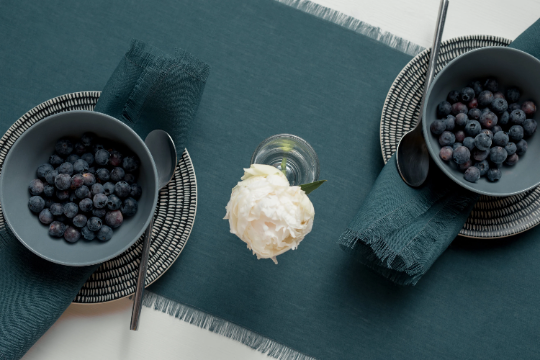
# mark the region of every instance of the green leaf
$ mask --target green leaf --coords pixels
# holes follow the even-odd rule
[[[300,185],[301,188],[306,194],[307,195],[314,191],[315,190],[325,182],[328,180],[320,180],[315,182]]]

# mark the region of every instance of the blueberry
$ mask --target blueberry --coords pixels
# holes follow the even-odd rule
[[[55,237],[61,238],[63,235],[66,229],[66,225],[61,222],[57,221],[54,221],[50,224],[49,229],[49,235]]]
[[[527,118],[532,118],[534,115],[536,111],[536,105],[531,101],[526,101],[522,104],[521,108],[524,112],[525,113]]]
[[[465,138],[465,133],[461,130],[460,130],[455,133],[455,140],[458,142],[463,142],[463,141]]]
[[[89,188],[85,185],[84,185],[79,188],[75,190],[75,194],[79,199],[90,198],[91,196],[91,194]]]
[[[73,219],[73,225],[79,228],[81,228],[85,226],[87,222],[87,218],[86,216],[82,214],[77,214]]]
[[[493,145],[504,147],[508,144],[509,140],[509,136],[505,133],[502,131],[500,131],[496,133],[493,138]]]
[[[474,149],[472,153],[472,158],[476,161],[482,161],[488,158],[488,157],[490,153],[489,148],[488,150],[484,150]]]
[[[509,142],[505,147],[505,151],[506,149],[507,153],[509,156],[515,154],[517,150],[517,147],[515,143],[511,142]]]
[[[80,159],[76,161],[73,166],[73,169],[75,173],[86,173],[89,168],[89,166],[87,162],[81,159]]]
[[[69,219],[62,214],[63,215],[57,216],[55,216],[55,221],[58,221],[64,224],[68,223],[71,220]]]
[[[43,194],[44,190],[44,185],[42,181],[38,179],[33,179],[29,184],[28,188],[31,195],[39,195]]]
[[[516,143],[521,140],[524,136],[524,130],[522,126],[518,125],[514,125],[509,129],[508,133],[510,141]]]
[[[451,104],[453,104],[459,101],[460,97],[460,93],[458,91],[454,90],[453,90],[449,92],[447,96],[447,101]]]
[[[92,199],[88,198],[84,198],[78,203],[79,207],[82,212],[88,212],[92,211],[93,207],[93,203]]]
[[[505,161],[507,157],[507,153],[505,149],[503,147],[499,146],[494,146],[489,152],[489,160],[492,162],[496,164],[501,164]]]
[[[515,110],[521,110],[521,105],[520,105],[517,103],[513,103],[508,106],[508,110],[506,110],[510,113]]]
[[[59,174],[59,175],[55,177],[55,185],[57,189],[62,190],[66,190],[70,188],[71,184],[71,176],[67,174]]]
[[[135,183],[136,179],[135,175],[131,174],[132,173],[127,173],[124,177],[124,181],[125,181],[130,184],[131,184]]]
[[[466,104],[468,109],[470,109],[477,108],[478,106],[478,102],[476,98],[474,98]]]
[[[50,206],[54,204],[54,199],[50,197],[48,198],[43,199],[45,200],[45,204],[44,208],[50,208]]]
[[[490,105],[494,98],[493,95],[494,94],[490,91],[485,90],[480,93],[477,98],[478,102],[478,105],[482,108],[487,107]]]
[[[444,118],[448,115],[449,115],[452,109],[452,105],[447,101],[443,101],[437,105],[437,117],[440,118]]]
[[[72,153],[73,149],[73,143],[68,139],[59,139],[55,145],[55,150],[59,155],[63,155],[66,156]]]
[[[448,161],[452,158],[453,152],[453,148],[449,146],[445,146],[441,148],[439,154],[440,158],[444,161]]]
[[[510,117],[510,123],[513,125],[522,125],[526,119],[526,117],[525,113],[521,110],[515,110],[511,112]]]
[[[454,161],[458,164],[463,164],[469,160],[470,158],[470,151],[467,147],[463,146],[460,146],[462,147],[458,147],[454,152],[453,150],[453,157]]]
[[[451,115],[449,115],[443,120],[445,123],[447,132],[448,131],[453,131],[455,127],[455,117]],[[122,179],[121,177],[120,179],[116,181],[118,181]],[[117,168],[120,169],[122,168]],[[123,169],[122,170],[123,172]]]
[[[101,168],[96,171],[96,175],[97,177],[101,182],[105,182],[109,181],[110,177],[110,175],[109,170],[108,170],[104,168]]]
[[[123,216],[121,211],[119,210],[115,210],[113,211],[109,211],[105,216],[105,224],[114,229],[120,227],[123,222]]]
[[[95,178],[94,174],[90,173],[83,173],[82,177],[83,179],[84,185],[88,186],[89,187],[93,186],[96,182],[96,178]]]
[[[464,128],[469,118],[466,113],[460,113],[456,115],[455,120],[455,125],[459,128]]]
[[[110,153],[109,164],[114,167],[118,167],[122,166],[123,157],[121,153],[115,150],[112,150]]]
[[[78,205],[72,202],[71,202],[64,204],[64,214],[67,218],[71,219],[75,217],[78,213],[79,208]]]
[[[75,228],[70,226],[68,226],[64,232],[64,238],[67,242],[71,243],[75,243],[80,239],[81,235],[79,231]]]
[[[99,209],[95,209],[95,207],[92,211],[93,216],[100,218],[101,218],[105,217],[107,210],[106,208]]]
[[[103,149],[100,149],[95,153],[94,160],[97,165],[104,166],[108,165],[109,161],[110,154],[107,150]]]
[[[438,140],[440,145],[443,146],[448,146],[452,145],[455,141],[455,135],[452,133],[448,131],[444,131],[440,136]],[[128,187],[130,192],[130,188],[128,183],[127,185],[127,182],[122,181],[123,184]],[[130,194],[127,191],[123,193],[125,195],[122,197],[126,197]],[[121,182],[117,183],[116,187],[119,187],[117,186]]]
[[[436,120],[431,123],[430,128],[431,132],[436,135],[441,135],[446,129],[446,125],[444,121],[445,120]]]
[[[56,198],[57,196],[58,200],[63,201],[68,200],[70,196],[70,194],[68,190],[57,190],[56,193]]]
[[[516,143],[516,154],[520,155],[518,156],[522,156],[526,153],[528,146],[527,142],[523,139]]]
[[[63,162],[57,169],[58,173],[61,174],[66,174],[70,176],[73,175],[73,164],[72,164],[68,162]]]
[[[467,86],[473,89],[475,93],[476,97],[477,96],[483,91],[483,87],[480,81],[471,81]]]
[[[502,174],[499,168],[490,168],[487,172],[487,176],[488,180],[493,182],[498,180],[501,178]]]
[[[466,137],[463,141],[463,145],[471,151],[475,148],[475,139],[472,137]]]
[[[142,194],[142,190],[141,186],[135,183],[136,184],[132,184],[131,187],[130,196],[135,199],[139,199],[140,198]]]
[[[125,198],[129,196],[131,191],[131,187],[127,182],[123,181],[120,181],[115,184],[114,193],[120,198]],[[441,136],[441,137],[448,133],[447,137],[445,141],[450,143],[446,144],[441,144],[442,146],[449,145],[453,144],[455,141],[455,135],[449,132],[444,132]],[[441,143],[441,138],[439,138],[439,143]]]
[[[454,150],[460,146],[463,146],[463,144],[459,142],[455,142],[452,146],[452,150]],[[130,195],[133,197],[136,197],[132,195]],[[133,194],[133,189],[132,192],[131,194]]]
[[[99,231],[101,228],[103,224],[102,220],[100,218],[96,217],[91,217],[87,222],[87,227],[92,231]]]
[[[487,150],[491,147],[492,141],[492,139],[486,134],[482,132],[476,136],[475,139],[475,147],[480,150]]]
[[[38,167],[36,172],[37,174],[37,178],[42,179],[40,180],[45,180],[45,175],[46,177],[47,172],[54,170],[53,166],[52,165],[48,163],[44,163]]]
[[[490,103],[490,107],[493,112],[497,114],[501,114],[507,110],[508,108],[508,104],[506,100],[504,99],[498,98],[494,98],[491,104]]]
[[[502,130],[501,126],[497,125],[495,125],[494,127],[493,125],[492,131],[493,135],[497,133],[498,132],[502,131]]]
[[[505,95],[500,91],[496,91],[498,92],[494,92],[493,95],[494,99],[505,99],[506,101]]]
[[[91,190],[93,196],[97,194],[105,193],[104,192],[104,188],[102,184],[98,183],[92,185]]]
[[[487,160],[483,160],[475,164],[475,168],[476,166],[478,168],[480,172],[480,176],[482,176],[486,175],[486,174],[489,169],[489,164]]]
[[[537,124],[536,120],[532,119],[526,119],[523,124],[524,133],[524,137],[528,137],[532,136],[535,132],[537,128]]]
[[[87,147],[91,146],[96,138],[96,135],[90,132],[85,132],[81,137],[81,142]]]
[[[505,111],[500,114],[499,113],[498,120],[498,124],[500,125],[504,125],[508,124],[510,117],[510,113],[509,115],[508,111]]]
[[[465,163],[461,164],[458,165],[460,170],[462,171],[466,171],[468,168],[472,166],[472,162],[473,161],[469,160]]]
[[[110,210],[117,210],[121,208],[122,202],[119,197],[113,194],[108,196],[107,208]]]
[[[92,151],[94,154],[98,151],[106,148],[104,144],[100,143],[96,143],[92,145]]]
[[[471,101],[475,96],[475,91],[470,87],[466,87],[460,90],[460,97],[461,101],[465,103]]]
[[[498,119],[497,115],[492,112],[487,112],[483,114],[482,114],[479,121],[482,127],[489,129],[490,129],[498,123]]]
[[[519,156],[517,154],[513,154],[513,155],[508,156],[505,163],[506,164],[510,166],[511,166],[515,165],[518,161],[519,160]]]
[[[71,183],[70,188],[73,190],[77,189],[84,185],[84,179],[82,175],[80,174],[76,174],[71,177]]]
[[[94,158],[93,154],[88,152],[89,153],[84,153],[81,157],[82,160],[86,161],[89,166],[92,166],[94,162]]]
[[[29,200],[28,202],[28,206],[31,211],[37,214],[41,212],[44,209],[45,205],[45,200],[39,196],[32,196]]]
[[[81,142],[77,142],[74,146],[74,154],[77,155],[78,155],[77,158],[88,150],[87,149]],[[75,160],[77,160],[76,158]]]
[[[498,82],[493,78],[488,78],[484,83],[484,89],[491,91],[493,93],[497,92],[498,90]]]
[[[123,180],[123,179],[125,175],[125,170],[120,167],[114,167],[116,168],[112,169],[110,173],[110,177],[111,181],[116,182]],[[447,124],[447,130],[448,128],[448,122]],[[453,122],[452,120],[452,124],[453,126]],[[445,120],[446,121],[449,119]]]
[[[93,198],[94,207],[98,209],[104,208],[107,204],[108,199],[106,195],[104,194],[95,194]]]
[[[489,136],[491,140],[492,139],[493,140],[494,133],[490,130],[488,129],[484,129],[480,132],[483,133]]]
[[[135,215],[138,209],[138,204],[136,200],[130,197],[126,199],[125,199],[121,207],[121,211],[124,216],[126,217],[130,217]],[[447,162],[451,157],[451,155],[448,159]]]
[[[56,167],[63,163],[64,161],[64,159],[58,155],[56,154],[50,155],[49,162],[52,166]]]
[[[472,108],[474,109],[470,109],[468,113],[468,118],[472,120],[479,120],[482,113],[482,111],[481,110],[477,108]],[[457,116],[456,119],[457,121]]]
[[[509,103],[516,103],[521,95],[520,90],[516,87],[511,87],[506,90],[506,97]]]
[[[49,198],[54,196],[56,190],[54,186],[47,184],[46,185],[45,183],[43,192],[44,196],[49,197]]]
[[[64,211],[64,207],[62,204],[58,203],[55,203],[51,205],[49,209],[52,215],[57,216],[58,216],[62,215]]]
[[[113,231],[109,226],[105,225],[98,231],[97,236],[98,240],[104,242],[110,240],[113,234]]]
[[[460,113],[464,113],[467,114],[468,110],[467,106],[464,104],[460,102],[459,102],[452,105],[451,106],[451,114],[455,116]]]
[[[41,223],[47,225],[51,224],[54,221],[53,216],[49,210],[50,209],[43,209],[39,214],[38,218]]]
[[[475,137],[481,132],[482,128],[479,121],[473,120],[469,120],[466,125],[464,130],[466,135],[470,137]]]
[[[78,160],[81,158],[79,156],[75,154],[73,154],[69,155],[66,159],[66,162],[68,162],[72,164],[73,164]]]
[[[136,171],[139,167],[140,162],[138,158],[135,156],[128,156],[123,159],[123,167],[126,172],[132,172]]]
[[[492,111],[491,110],[489,107],[485,107],[487,108],[482,109],[482,114],[484,114]]]
[[[95,175],[96,171],[94,167],[90,167],[87,172]]]
[[[480,171],[477,167],[473,166],[471,166],[465,171],[464,175],[464,179],[469,182],[476,182],[480,177]]]
[[[70,192],[69,201],[72,202],[76,203],[78,206],[78,204],[80,200],[81,199],[77,197],[76,192]]]
[[[56,170],[51,170],[46,173],[45,178],[46,182],[51,185],[55,185],[55,178],[58,174],[58,171]]]
[[[84,240],[90,241],[94,240],[96,235],[95,234],[93,231],[89,230],[90,229],[86,226],[81,229],[81,234]]]
[[[108,196],[114,193],[115,189],[115,184],[111,182],[108,182],[103,185],[103,193]]]

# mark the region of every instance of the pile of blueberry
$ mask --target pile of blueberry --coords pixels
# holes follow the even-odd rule
[[[485,175],[489,181],[498,181],[501,177],[501,167],[504,163],[509,166],[515,165],[527,150],[527,139],[534,134],[537,128],[537,122],[532,118],[536,112],[536,104],[532,101],[518,102],[521,95],[520,90],[516,87],[510,87],[504,92],[500,91],[498,82],[493,78],[489,78],[485,82],[473,81],[459,91],[454,90],[449,93],[446,100],[437,105],[437,119],[431,124],[430,130],[438,139],[441,149],[439,155],[444,162],[453,159],[464,173],[464,179],[470,182],[476,182],[480,177]]]
[[[40,222],[49,226],[49,236],[64,238],[68,243],[76,243],[81,237],[88,241],[96,239],[104,242],[110,240],[115,229],[122,225],[124,218],[134,216],[138,208],[137,201],[142,193],[142,187],[136,183],[140,160],[121,146],[96,137],[93,133],[85,133],[76,143],[66,137],[57,141],[54,154],[50,156],[49,163],[44,163],[37,168],[37,179],[32,180],[29,185],[30,198],[28,204],[29,209],[38,216]]]

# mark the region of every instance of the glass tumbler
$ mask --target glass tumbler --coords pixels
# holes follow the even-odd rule
[[[313,148],[304,140],[297,136],[289,134],[279,134],[270,137],[261,142],[253,154],[251,160],[251,164],[263,164],[273,166],[284,172],[291,186],[297,186],[313,182],[318,180],[320,168],[318,158]]]

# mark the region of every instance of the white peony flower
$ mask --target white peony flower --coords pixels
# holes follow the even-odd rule
[[[276,168],[268,165],[254,164],[248,169],[244,169],[245,173],[238,185],[233,188],[230,200],[226,207],[227,213],[224,219],[228,219],[230,224],[230,231],[244,241],[258,258],[270,258],[277,264],[276,256],[281,254],[291,249],[296,249],[305,236],[312,230],[313,221],[315,213],[313,205],[303,190],[298,186],[290,186],[288,181],[284,174]]]

